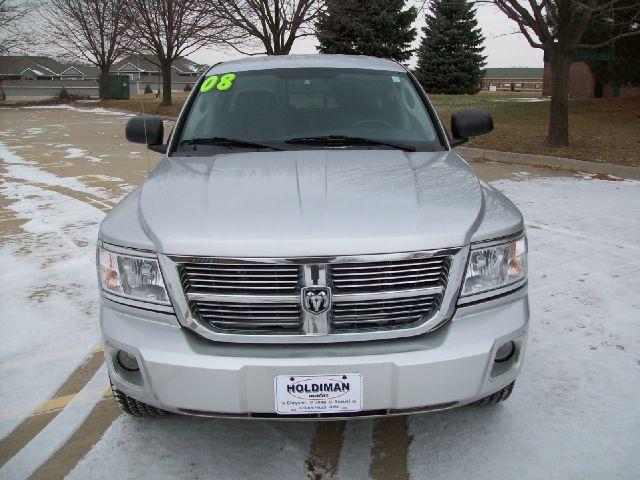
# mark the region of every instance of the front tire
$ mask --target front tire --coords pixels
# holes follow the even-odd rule
[[[497,404],[501,402],[506,401],[510,396],[512,392],[514,387],[515,381],[502,389],[475,402],[471,405],[480,406],[484,406]]]
[[[139,417],[153,417],[169,415],[169,412],[147,404],[137,400],[127,395],[120,391],[111,383],[111,388],[113,396],[121,410],[126,414]]]

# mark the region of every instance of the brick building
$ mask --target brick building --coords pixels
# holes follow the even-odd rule
[[[597,98],[627,97],[640,95],[640,87],[623,86],[617,87],[607,84],[603,84],[595,78],[586,60],[588,53],[583,50],[577,50],[574,54],[570,67],[569,76],[569,94],[570,98],[584,99]],[[544,71],[542,96],[551,96],[552,82],[552,68],[545,53],[544,62]],[[593,55],[597,55],[595,59],[599,61],[606,61],[610,60],[611,52],[598,52],[589,54]]]
[[[526,92],[542,92],[543,78],[543,68],[487,68],[482,83],[482,90],[501,92],[517,91]]]

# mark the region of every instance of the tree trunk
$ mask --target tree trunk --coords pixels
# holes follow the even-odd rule
[[[548,133],[544,143],[545,147],[562,147],[569,146],[569,72],[571,61],[571,53],[563,51],[555,51],[550,56],[550,61],[552,72],[552,84]]]
[[[100,72],[100,84],[99,99],[109,99],[109,67],[102,66]]]
[[[169,63],[162,65],[163,88],[162,93],[162,97],[161,106],[169,106],[172,104],[171,89],[171,63]]]

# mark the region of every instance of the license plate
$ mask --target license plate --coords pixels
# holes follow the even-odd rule
[[[357,412],[362,410],[362,375],[358,373],[350,373],[346,374],[324,375],[277,375],[274,380],[275,392],[275,404],[276,412],[283,415],[300,414],[331,413]]]

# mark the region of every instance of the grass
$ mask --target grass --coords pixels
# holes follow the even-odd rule
[[[172,117],[177,117],[189,92],[172,92],[172,105],[168,106],[160,106],[161,98],[156,98],[156,93],[134,95],[128,100],[101,100],[100,105],[107,108],[111,108],[135,112]]]
[[[492,114],[495,130],[491,135],[471,140],[466,146],[502,151],[536,154],[626,165],[640,166],[640,97],[610,99],[574,100],[570,101],[570,146],[562,148],[544,148],[543,141],[546,136],[549,111],[549,101],[534,101],[523,94],[486,94],[474,96],[456,96],[432,95],[431,99],[444,124],[449,126],[451,113],[460,108],[472,107],[485,108]]]
[[[570,104],[570,146],[565,148],[544,148],[543,143],[547,129],[549,102],[534,94],[526,93],[483,93],[475,96],[429,95],[444,124],[449,126],[451,112],[463,108],[486,108],[492,115],[496,130],[490,135],[474,139],[466,146],[495,150],[535,154],[627,165],[640,166],[640,97],[611,99],[583,100],[573,100]],[[143,106],[145,113],[174,117],[178,114],[187,94],[182,92],[173,92],[173,105],[163,108],[153,94],[140,94],[128,100],[108,100],[101,102],[102,106],[141,113]]]

